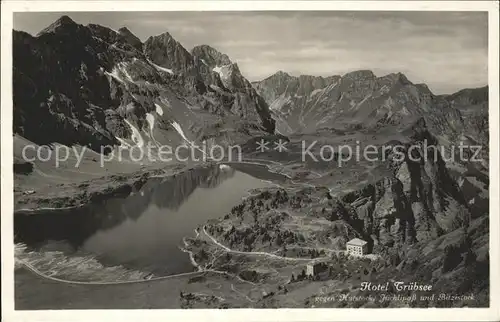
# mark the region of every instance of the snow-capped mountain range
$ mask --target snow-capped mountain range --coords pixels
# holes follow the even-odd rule
[[[91,24],[84,26],[76,23],[67,16],[63,16],[34,37],[24,32],[14,31],[13,38],[14,64],[14,132],[38,144],[54,142],[70,145],[75,144],[86,145],[97,151],[104,145],[133,144],[142,144],[147,140],[164,144],[192,140],[240,141],[258,134],[273,133],[274,123],[266,103],[241,74],[237,66],[225,55],[206,45],[195,47],[190,53],[168,33],[150,37],[143,43],[125,27],[117,31],[98,25]]]
[[[190,52],[167,32],[147,39],[144,43],[127,28],[115,30],[95,24],[79,25],[65,15],[35,36],[16,30],[13,35],[14,79],[14,132],[38,144],[57,142],[68,145],[78,144],[87,146],[97,151],[104,145],[143,144],[148,140],[156,144],[175,144],[185,141],[204,141],[211,140],[221,143],[241,143],[253,137],[277,132],[284,135],[316,131],[326,128],[346,129],[375,128],[389,124],[405,126],[422,116],[438,135],[465,137],[478,142],[488,139],[481,136],[487,123],[487,88],[469,89],[450,95],[434,95],[425,84],[414,84],[400,72],[378,77],[368,70],[355,71],[341,76],[320,77],[303,75],[296,77],[281,71],[261,81],[250,83],[228,56],[207,45],[196,46]]]

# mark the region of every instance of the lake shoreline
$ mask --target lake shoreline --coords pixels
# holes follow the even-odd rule
[[[126,175],[113,175],[94,178],[77,185],[73,184],[66,184],[52,185],[47,189],[40,192],[36,191],[31,194],[20,194],[15,195],[14,208],[14,215],[19,214],[37,214],[40,212],[67,209],[74,209],[87,206],[92,203],[114,197],[126,196],[134,189],[140,189],[145,182],[152,178],[166,178],[194,170],[223,164],[240,168],[239,165],[251,165],[265,167],[267,172],[281,176],[289,178],[290,176],[274,171],[267,163],[249,160],[238,162],[208,162],[188,167],[176,165],[173,168],[167,167],[159,169],[147,169],[143,171],[139,171]]]
[[[264,180],[266,174],[274,179],[284,180],[284,177],[268,171],[268,165],[254,164],[237,165],[223,162],[202,165],[183,170],[167,176],[149,175],[139,183],[132,183],[132,188],[106,191],[109,198],[79,206],[22,210],[16,212],[15,223],[16,243],[26,243],[35,249],[53,240],[67,242],[74,251],[81,249],[97,255],[101,253],[111,257],[113,265],[124,265],[130,269],[142,271],[155,277],[162,277],[179,274],[191,273],[193,268],[199,271],[206,271],[197,262],[193,253],[189,251],[186,239],[193,236],[183,230],[186,225],[176,226],[175,222],[180,223],[177,213],[188,199],[196,195],[194,204],[200,204],[200,198],[213,189],[209,197],[202,197],[209,202],[218,196],[226,196],[219,202],[204,210],[190,207],[186,214],[191,213],[197,218],[188,222],[195,224],[190,230],[212,219],[220,219],[229,213],[231,208],[239,204],[258,190],[271,187],[270,180]],[[125,249],[135,249],[125,240],[116,248],[109,248],[106,235],[117,237],[115,232],[131,230],[124,235],[139,234],[143,231],[151,231],[151,225],[132,227],[146,217],[146,222],[154,222],[156,227],[166,227],[163,233],[171,237],[153,237],[154,244],[144,243],[146,257],[139,256],[141,263],[138,267],[126,263],[134,257],[120,255],[119,259],[113,257],[115,252],[122,254],[128,253]],[[159,246],[164,244],[166,253],[157,260],[152,259],[151,255],[156,253]],[[168,227],[175,227],[177,233],[170,234]],[[172,266],[166,262],[165,256],[171,257]],[[172,194],[168,200],[161,198],[166,194]],[[69,258],[73,256],[72,252],[65,255]],[[175,244],[179,233],[179,244]],[[107,267],[106,261],[100,262]],[[184,260],[180,255],[187,256]],[[194,215],[198,212],[203,215]],[[142,241],[137,246],[143,245]],[[161,218],[166,216],[165,221]]]

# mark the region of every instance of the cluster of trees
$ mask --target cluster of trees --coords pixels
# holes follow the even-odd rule
[[[288,230],[278,231],[280,230],[274,232],[275,234],[275,238],[274,240],[276,245],[281,246],[287,244],[287,245],[294,244],[300,242],[304,242],[305,240],[304,236],[302,234]]]
[[[302,200],[301,196],[295,196],[290,199],[290,204],[292,208],[297,209],[302,208]]]
[[[246,227],[242,229],[237,229],[233,225],[230,230],[226,231],[222,236],[227,243],[228,243],[230,247],[236,246],[246,251],[251,251],[257,235],[253,229],[249,227]]]
[[[272,193],[270,191],[266,190],[264,191],[258,195],[258,197],[263,199],[266,200],[270,199],[272,197]]]
[[[358,262],[356,269],[355,266],[343,264],[338,265],[334,265],[323,263],[318,272],[315,276],[306,275],[305,269],[302,270],[300,274],[296,276],[293,273],[291,276],[290,282],[294,282],[306,280],[318,280],[322,278],[325,279],[331,278],[341,280],[346,280],[355,276],[359,278],[370,277],[377,273],[377,269],[374,267],[369,268],[365,266],[360,267]]]
[[[194,301],[203,299],[205,297],[205,301],[207,304],[216,302],[218,300],[216,296],[212,295],[211,296],[200,296],[193,293],[185,293],[181,291],[180,290],[179,296],[182,302],[181,304],[181,308],[192,308],[193,303]]]
[[[318,258],[316,257],[324,256],[325,254],[324,250],[319,251],[316,249],[310,249],[309,252],[311,258]]]
[[[279,190],[276,192],[273,202],[277,204],[275,205],[287,203],[289,201],[289,197],[287,192],[285,191],[287,190]]]
[[[471,248],[472,242],[470,238],[466,231],[464,236],[458,243],[454,244],[450,244],[445,247],[444,251],[444,255],[441,272],[445,273],[450,271],[457,267],[463,260],[465,265],[470,265],[476,261],[476,257],[474,253]]]
[[[239,217],[243,214],[243,212],[245,205],[244,203],[240,203],[242,204],[233,207],[231,211],[232,214],[234,214]]]
[[[221,234],[223,231],[223,227],[216,225],[206,225],[206,230],[212,235]]]
[[[279,207],[279,205],[289,201],[288,193],[284,189],[280,189],[273,193],[267,190],[254,197],[249,198],[248,200],[236,206],[231,209],[231,214],[236,215],[237,218],[240,218],[240,223],[242,223],[246,211],[253,220],[254,230],[258,229],[263,224],[258,222],[261,214],[269,212],[271,208],[275,209]],[[267,216],[263,218],[267,221],[263,223],[266,230],[273,230],[277,224],[278,224],[289,214],[283,213],[278,216]],[[240,238],[231,236],[234,232],[234,228],[228,233],[226,233],[224,237],[230,240],[234,243],[241,240]],[[270,240],[271,236],[263,236],[264,241]],[[223,218],[229,219],[229,215],[227,215]]]
[[[265,211],[269,211],[271,208],[274,209],[278,208],[280,204],[283,204],[289,201],[288,192],[287,194],[286,190],[280,189],[274,194],[267,190],[261,193],[257,196],[251,198],[247,201],[236,206],[234,206],[230,212],[238,217],[242,217],[244,214],[245,208],[248,204],[247,210],[253,214],[254,220],[257,223],[257,218],[259,214]],[[227,215],[223,218],[227,219],[230,217]]]
[[[288,218],[291,216],[287,213],[285,212],[281,212],[279,213],[275,212],[265,217],[265,226],[267,230],[271,229],[276,226],[281,224],[282,223]]]
[[[293,282],[302,281],[306,279],[313,280],[318,280],[319,278],[319,276],[317,275],[315,276],[307,275],[304,268],[296,278],[293,273],[291,276],[290,282]]]
[[[200,262],[208,259],[209,256],[208,255],[207,251],[203,248],[201,248],[200,252],[194,254],[194,257],[195,261],[199,263]]]
[[[254,282],[258,280],[258,274],[256,271],[252,270],[245,270],[238,274],[243,280],[251,281],[255,281]]]
[[[288,288],[287,290],[286,286],[279,285],[278,288],[279,291],[283,291],[284,294],[287,294],[288,292]]]

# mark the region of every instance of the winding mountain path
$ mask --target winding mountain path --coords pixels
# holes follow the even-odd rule
[[[280,260],[295,261],[304,261],[321,260],[328,259],[328,257],[318,257],[313,259],[309,258],[286,257],[266,252],[248,252],[233,250],[224,245],[219,242],[212,236],[206,231],[205,226],[203,226],[202,229],[203,232],[213,243],[222,248],[226,251],[232,253],[245,255],[264,256],[269,257]]]

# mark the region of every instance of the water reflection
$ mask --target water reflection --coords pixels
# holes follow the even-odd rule
[[[229,167],[214,166],[192,170],[166,178],[151,178],[139,191],[132,191],[127,198],[117,197],[79,209],[50,211],[34,214],[15,214],[16,241],[26,243],[29,247],[38,248],[52,240],[68,242],[74,250],[83,251],[97,255],[100,261],[106,265],[121,265],[132,268],[151,271],[157,274],[168,274],[188,271],[192,269],[187,255],[179,250],[183,237],[193,235],[193,229],[209,219],[223,216],[247,194],[250,189],[268,186],[270,184]]]

